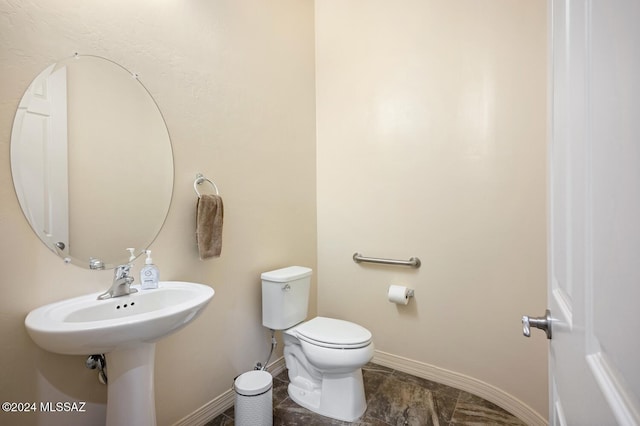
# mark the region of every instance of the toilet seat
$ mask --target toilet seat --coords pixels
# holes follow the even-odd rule
[[[348,349],[356,349],[364,347],[371,343],[372,335],[370,331],[360,325],[346,321],[331,318],[321,317],[317,317],[298,326],[294,330],[296,337],[311,344],[325,348]]]

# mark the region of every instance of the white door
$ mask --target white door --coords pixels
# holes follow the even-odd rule
[[[68,176],[67,105],[67,76],[65,66],[54,71],[55,63],[43,71],[29,86],[18,107],[12,130],[12,143],[11,160],[16,190],[21,206],[34,230],[48,247],[62,255],[67,255],[69,249]]]
[[[550,342],[550,425],[640,425],[640,257],[640,2],[636,0],[604,0],[598,1],[550,0],[550,90],[549,213],[549,305],[552,321],[552,338]]]

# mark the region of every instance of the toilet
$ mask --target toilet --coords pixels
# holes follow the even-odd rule
[[[371,333],[365,328],[352,322],[324,317],[316,317],[306,322],[312,269],[300,266],[293,266],[262,273],[262,292],[263,326],[273,330],[279,330],[283,332],[285,362],[290,381],[288,392],[291,399],[298,404],[318,414],[339,420],[351,422],[359,418],[366,409],[366,402],[361,367],[372,359],[374,352],[374,346]]]

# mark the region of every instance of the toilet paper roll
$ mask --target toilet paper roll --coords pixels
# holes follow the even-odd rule
[[[409,298],[409,290],[406,286],[390,285],[388,292],[388,300],[393,303],[405,305],[408,304]]]

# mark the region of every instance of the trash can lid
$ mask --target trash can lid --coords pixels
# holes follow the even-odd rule
[[[262,370],[256,370],[244,373],[237,377],[234,382],[234,386],[237,393],[244,396],[253,396],[261,394],[269,390],[272,386],[272,377],[270,373]]]

